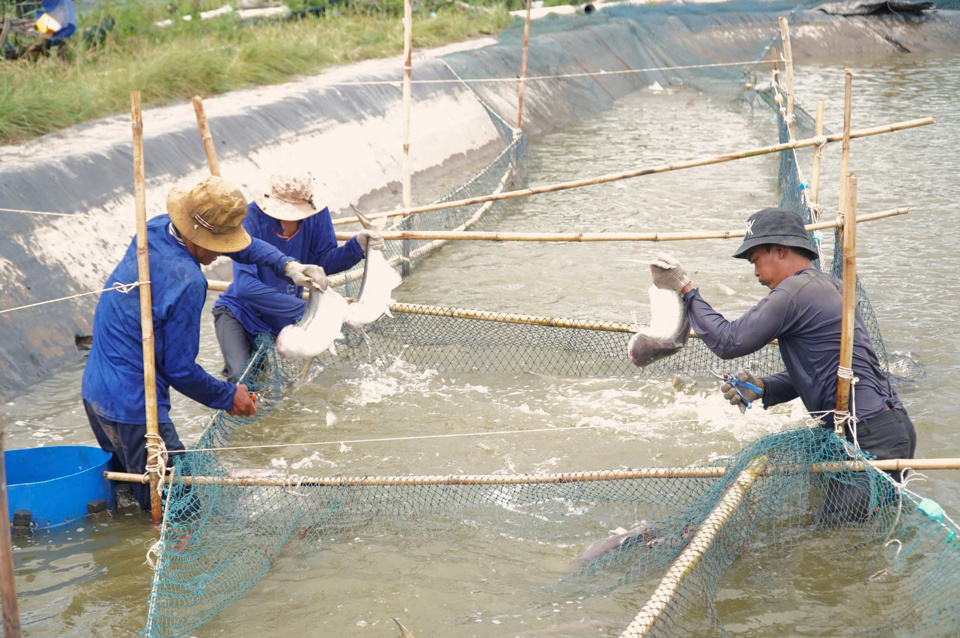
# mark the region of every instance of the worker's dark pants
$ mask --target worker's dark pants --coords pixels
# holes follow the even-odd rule
[[[215,331],[224,359],[225,366],[223,371],[228,381],[232,383],[237,383],[253,351],[253,342],[243,326],[235,317],[230,309],[224,306],[220,306],[213,309]]]
[[[824,500],[815,516],[814,523],[818,526],[828,526],[849,523],[861,523],[867,521],[874,511],[895,495],[886,481],[879,480],[867,472],[845,472],[830,480]],[[878,459],[913,458],[916,446],[916,433],[912,422],[904,409],[897,408],[887,410],[875,416],[859,421],[857,425],[857,439],[861,449],[873,455]],[[901,472],[887,472],[897,481],[902,480]],[[852,440],[852,436],[848,432],[848,439]]]
[[[126,472],[142,475],[146,469],[147,456],[146,447],[146,425],[118,423],[97,414],[88,401],[84,399],[83,404],[91,427],[100,447],[104,450],[114,455],[114,464]],[[172,423],[162,421],[159,425],[159,432],[172,459],[175,453],[185,449]],[[149,484],[131,483],[131,490],[143,510],[150,511],[151,507],[150,488]]]

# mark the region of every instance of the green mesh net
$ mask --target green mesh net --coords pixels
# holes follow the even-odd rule
[[[805,428],[764,436],[734,455],[702,466],[557,474],[446,476],[239,478],[231,476],[224,452],[237,432],[268,415],[283,400],[284,389],[317,367],[351,369],[378,357],[401,357],[413,366],[442,371],[532,372],[579,377],[703,374],[722,363],[694,337],[681,352],[644,370],[629,364],[625,348],[634,327],[617,323],[578,321],[406,304],[393,307],[393,318],[366,326],[366,335],[346,328],[336,356],[325,354],[308,363],[279,360],[270,335],[262,335],[243,379],[260,397],[257,417],[246,420],[218,412],[194,449],[178,458],[166,488],[166,505],[144,637],[186,636],[255,585],[285,551],[314,551],[338,538],[381,532],[415,538],[454,538],[496,548],[505,543],[570,546],[603,542],[582,556],[575,569],[544,587],[586,598],[626,590],[638,603],[635,618],[622,618],[623,636],[727,636],[723,579],[733,572],[752,584],[756,599],[790,598],[796,554],[813,544],[842,556],[844,585],[829,620],[839,635],[952,635],[958,621],[949,583],[960,570],[955,526],[936,504],[911,492],[899,478],[864,464],[860,452],[825,428]],[[525,140],[491,109],[491,117],[502,129],[505,150],[488,166],[446,198],[453,200],[523,187]],[[490,223],[507,209],[500,203],[448,209],[405,219],[403,229],[463,229]],[[818,214],[807,201],[805,184],[792,151],[781,154],[782,205],[812,220]],[[426,241],[387,246],[390,263],[407,273],[441,243]],[[775,344],[724,366],[746,367],[763,376],[783,369]],[[860,285],[857,296],[882,363],[887,360],[876,318]],[[842,616],[846,605],[876,608],[871,625]],[[333,282],[355,296],[362,273],[358,268]],[[781,141],[789,139],[785,118],[774,96]]]

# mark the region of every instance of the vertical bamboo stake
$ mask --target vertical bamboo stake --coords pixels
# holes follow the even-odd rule
[[[519,135],[522,129],[522,118],[524,97],[525,85],[525,78],[527,67],[529,38],[531,19],[531,0],[526,0],[526,15],[525,20],[521,67],[518,98],[518,108],[517,121],[514,133],[515,137]]]
[[[843,127],[843,135],[841,155],[841,174],[839,188],[839,211],[842,216],[845,212],[843,208],[846,201],[845,189],[847,180],[850,145],[851,116],[852,102],[852,73],[848,68],[845,72],[845,89],[844,104]],[[840,230],[841,236],[843,231]]]
[[[795,139],[794,114],[794,91],[792,57],[792,51],[790,39],[788,23],[786,17],[779,17],[779,23],[781,32],[784,56],[784,64],[786,72],[787,94],[787,116],[786,118],[791,141]]]
[[[820,181],[820,167],[823,145],[819,144],[815,146],[814,152],[810,187],[809,192],[809,203],[816,218],[812,220],[814,223],[819,222],[819,210],[818,206]],[[824,99],[819,99],[817,104],[814,135],[818,137],[823,134],[824,105]]]
[[[852,369],[853,345],[856,310],[856,256],[855,252],[856,230],[856,193],[857,183],[856,176],[851,173],[846,176],[847,183],[845,188],[846,198],[844,205],[843,224],[844,228],[843,239],[843,297],[841,331],[840,369]],[[835,419],[834,424],[837,435],[845,436],[844,418],[848,415],[852,373],[846,374],[838,372],[838,386]]]
[[[199,96],[194,96],[192,100],[196,115],[201,135],[202,141],[207,158],[211,174],[217,176],[221,176],[215,147],[204,108],[202,100]]]
[[[146,218],[145,191],[145,176],[143,152],[143,130],[140,91],[131,91],[131,109],[133,124],[134,188],[137,230],[136,236],[140,301],[146,419],[146,429],[148,445],[147,459],[148,467],[151,463],[149,443],[152,437],[159,437],[157,406],[154,340],[152,317],[152,295],[150,279]],[[159,525],[162,518],[162,505],[158,491],[159,473],[153,472],[150,477],[151,517],[153,525]]]
[[[0,584],[0,606],[2,606],[2,615],[3,637],[8,638],[21,638],[21,633],[18,605],[16,593],[14,564],[12,552],[12,547],[5,467],[5,451],[3,427],[0,420],[0,522]]]
[[[405,214],[402,229],[409,230],[407,216],[412,205],[411,182],[410,144],[411,130],[412,72],[412,0],[404,0],[404,64],[403,87],[403,153],[402,176],[402,207]],[[409,255],[410,251],[410,242],[405,240],[402,245],[403,260],[401,269],[403,277],[409,275],[410,271]]]

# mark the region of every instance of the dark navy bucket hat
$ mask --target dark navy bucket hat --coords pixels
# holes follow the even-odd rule
[[[778,208],[767,208],[751,215],[746,222],[746,230],[743,242],[733,257],[737,258],[746,259],[749,251],[756,246],[768,244],[773,244],[791,247],[812,260],[816,260],[820,257],[811,244],[801,217],[794,211]]]

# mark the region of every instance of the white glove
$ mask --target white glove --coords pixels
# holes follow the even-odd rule
[[[296,261],[292,261],[287,264],[285,271],[286,276],[296,285],[312,290],[324,291],[327,287],[327,279],[324,271],[322,267],[310,264],[305,265]]]
[[[364,229],[356,235],[357,242],[365,254],[368,249],[385,251],[385,243],[381,236],[374,230]]]
[[[685,286],[692,283],[679,261],[665,253],[658,253],[656,261],[651,262],[651,271],[654,284],[659,288],[667,290],[673,290],[679,294]]]

